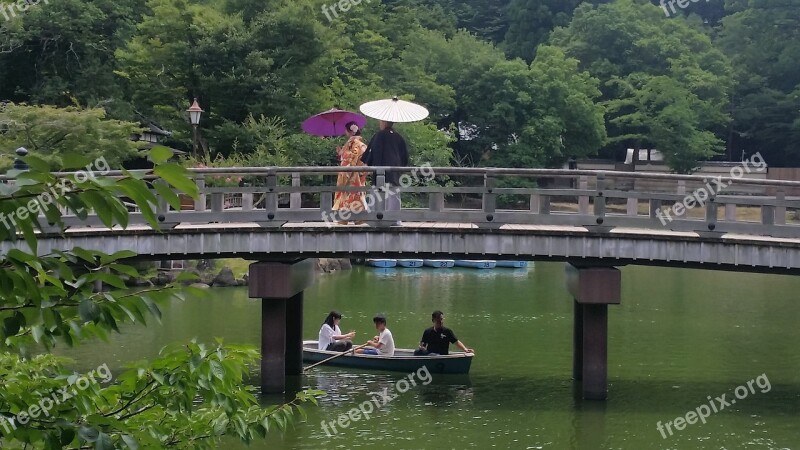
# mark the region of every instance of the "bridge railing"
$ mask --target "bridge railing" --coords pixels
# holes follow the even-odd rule
[[[177,224],[254,223],[264,227],[278,227],[287,224],[323,224],[333,227],[338,220],[363,221],[373,226],[391,226],[397,221],[471,224],[475,228],[498,228],[504,226],[575,226],[605,233],[616,227],[694,232],[706,234],[736,233],[780,237],[800,237],[800,223],[795,216],[800,207],[800,198],[786,196],[787,190],[800,188],[800,182],[766,180],[763,173],[751,172],[739,177],[709,177],[655,173],[550,169],[394,167],[347,168],[329,167],[246,168],[196,169],[192,171],[201,194],[195,199],[185,199],[180,210],[171,209],[162,200],[157,216],[166,228]],[[368,210],[344,213],[332,210],[337,192],[363,192]],[[384,200],[388,195],[386,180],[387,171],[402,173],[401,186],[391,186],[391,193],[398,189],[405,205],[401,211],[388,211]],[[336,187],[337,174],[359,172],[368,174],[370,181],[366,187]],[[90,216],[88,221],[66,216],[66,225],[101,226],[100,221]],[[130,224],[146,224],[140,213],[132,211]],[[120,176],[119,171],[108,176]]]

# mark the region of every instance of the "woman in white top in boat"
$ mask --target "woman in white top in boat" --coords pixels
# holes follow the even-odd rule
[[[331,311],[326,318],[320,330],[318,340],[318,350],[324,350],[342,352],[349,350],[353,347],[352,340],[356,333],[353,330],[346,334],[342,334],[339,325],[342,317],[340,313],[336,311]]]

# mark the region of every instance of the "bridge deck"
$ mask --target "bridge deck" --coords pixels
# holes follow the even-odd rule
[[[495,259],[518,259],[548,261],[568,261],[578,265],[651,265],[737,271],[800,274],[800,239],[717,233],[706,235],[704,233],[619,227],[600,230],[577,226],[533,225],[503,225],[493,230],[468,223],[431,223],[411,222],[395,227],[376,227],[367,225],[330,227],[321,222],[288,224],[277,227],[264,227],[256,223],[182,224],[170,229],[158,231],[146,226],[134,225],[125,230],[90,227],[73,227],[61,235],[41,234],[38,244],[39,254],[46,254],[58,249],[78,247],[100,250],[109,253],[134,249],[144,259],[205,259],[239,257],[252,260],[287,260],[322,257],[366,258]],[[0,243],[0,253],[17,245],[26,249],[24,241]]]
[[[132,225],[124,229],[118,226],[111,229],[104,227],[71,227],[63,232],[67,235],[89,235],[93,236],[150,233],[162,234],[183,233],[195,231],[221,230],[234,231],[269,230],[281,230],[331,232],[350,232],[358,230],[363,232],[386,231],[387,228],[376,228],[366,224],[356,225],[340,225],[330,226],[324,222],[288,223],[277,227],[265,229],[256,222],[243,222],[241,223],[206,223],[202,224],[182,223],[169,230],[155,231],[147,225]],[[707,235],[696,232],[676,231],[664,229],[625,227],[614,227],[605,231],[610,235],[651,237],[660,239],[677,238],[700,238]],[[422,231],[442,231],[447,232],[471,230],[478,231],[482,229],[478,225],[469,223],[458,223],[404,222],[400,225],[388,228],[392,232],[400,233]],[[525,225],[510,224],[500,226],[492,231],[499,232],[505,231],[514,232],[543,233],[589,234],[594,232],[586,227],[578,226],[538,225]],[[800,238],[790,238],[763,236],[735,233],[715,233],[718,240],[733,242],[760,242],[791,245],[800,245]]]
[[[196,170],[196,181],[200,195],[176,211],[160,201],[156,215],[163,229],[152,230],[140,212],[131,211],[128,229],[105,229],[96,215],[83,219],[67,214],[63,217],[66,231],[54,228],[39,234],[39,253],[74,247],[93,248],[109,253],[132,249],[149,259],[180,259],[238,257],[267,260],[318,257],[412,257],[464,259],[522,259],[610,265],[640,264],[800,274],[800,199],[784,195],[791,189],[800,189],[800,183],[760,179],[724,178],[725,191],[699,193],[709,185],[705,177],[640,173],[535,169],[426,168],[431,177],[402,188],[404,199],[412,199],[416,207],[390,212],[380,197],[369,210],[352,215],[349,220],[364,220],[369,225],[331,226],[337,219],[331,210],[337,192],[363,192],[368,199],[376,188],[383,188],[386,170],[414,173],[420,168],[245,168]],[[334,175],[341,171],[371,171],[375,187],[355,188],[319,185],[320,175]],[[250,187],[207,187],[204,182],[221,176],[245,174],[262,184]],[[0,254],[26,243],[22,240],[0,242]],[[744,208],[749,212],[743,217],[736,212]],[[658,190],[646,182],[659,181]],[[501,199],[504,205],[517,209],[499,209]],[[400,220],[403,226],[388,226]]]

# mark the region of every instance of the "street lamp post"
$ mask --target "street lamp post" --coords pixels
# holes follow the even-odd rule
[[[198,136],[198,125],[199,125],[201,116],[204,111],[198,104],[197,98],[195,98],[193,103],[187,111],[193,128],[193,156],[196,158],[198,154],[198,147],[199,143]],[[206,155],[207,160],[209,155]]]

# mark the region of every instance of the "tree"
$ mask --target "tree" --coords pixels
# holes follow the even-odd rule
[[[92,161],[102,156],[108,164],[115,168],[121,167],[122,162],[140,155],[140,143],[131,140],[130,136],[141,131],[139,124],[108,119],[103,108],[82,108],[75,106],[60,108],[43,105],[39,106],[11,103],[0,111],[0,149],[10,152],[19,147],[24,147],[39,157],[49,161],[52,170],[62,165],[61,159],[66,155],[83,154]]]
[[[625,97],[609,101],[607,110],[615,118],[610,121],[619,128],[629,130],[629,134],[614,137],[612,141],[623,142],[627,141],[650,142],[664,155],[665,163],[677,173],[686,174],[693,172],[706,160],[723,150],[723,142],[711,132],[699,129],[695,125],[700,122],[699,111],[703,110],[702,101],[693,93],[668,76],[645,76],[640,77],[629,77],[625,81],[617,80]]]
[[[504,37],[502,46],[511,57],[519,57],[529,62],[534,59],[537,47],[546,41],[551,31],[557,27],[564,27],[569,24],[574,10],[583,0],[511,0],[507,10],[508,30]],[[593,4],[606,3],[610,0],[593,0],[586,3]]]
[[[600,94],[597,80],[578,70],[578,61],[566,57],[562,51],[553,47],[543,47],[533,64],[529,66],[520,60],[499,63],[477,79],[468,89],[473,93],[468,100],[468,108],[474,112],[471,118],[474,123],[487,125],[479,131],[479,139],[484,141],[489,155],[488,164],[497,167],[526,167],[559,166],[571,156],[580,157],[591,155],[604,143],[603,108],[593,102]]]
[[[737,158],[741,149],[750,153],[761,152],[770,164],[795,166],[800,155],[800,73],[796,64],[800,59],[800,1],[779,2],[742,0],[728,6],[734,13],[723,19],[718,46],[732,59],[736,79],[738,83],[733,96],[731,108],[734,121],[731,128],[730,157]]]
[[[733,86],[732,71],[728,59],[712,45],[710,38],[699,29],[699,25],[682,19],[669,20],[663,17],[663,10],[643,0],[619,0],[595,8],[587,4],[579,6],[569,27],[557,29],[551,37],[552,43],[564,49],[567,55],[579,59],[582,68],[601,80],[602,98],[608,107],[606,118],[609,141],[617,146],[638,148],[671,142],[667,160],[673,170],[683,172],[697,165],[698,160],[710,157],[721,149],[716,139],[709,139],[708,134],[723,135],[730,119],[727,112],[729,95]],[[672,139],[651,134],[655,130],[683,132],[685,136]],[[680,145],[690,145],[694,147],[679,149]]]
[[[130,117],[131,112],[121,100],[123,92],[114,73],[115,65],[114,51],[126,41],[134,31],[134,24],[144,11],[144,0],[136,0],[121,2],[110,0],[62,0],[50,2],[33,2],[24,13],[9,21],[0,21],[0,99],[36,104],[40,103],[61,106],[78,104],[105,107],[114,118]]]
[[[129,292],[123,280],[139,273],[125,261],[137,254],[128,250],[111,255],[78,247],[38,256],[35,229],[63,225],[61,208],[82,218],[93,210],[105,226],[127,226],[129,216],[122,197],[133,200],[150,226],[159,227],[155,212],[160,197],[177,209],[181,203],[175,191],[196,195],[198,190],[185,169],[165,162],[173,153],[164,147],[156,147],[149,155],[157,166],[151,171],[124,172],[112,178],[77,173],[61,179],[49,172],[49,164],[39,157],[26,156],[30,171],[12,173],[13,184],[0,184],[0,240],[16,240],[19,233],[26,243],[0,256],[0,318],[3,324],[0,334],[0,372],[4,386],[0,393],[0,444],[5,448],[94,448],[98,449],[175,448],[211,448],[224,435],[234,435],[247,443],[265,435],[271,427],[283,428],[303,401],[314,401],[319,392],[303,392],[291,403],[263,409],[243,379],[249,365],[257,361],[258,352],[251,348],[215,343],[211,345],[194,342],[166,347],[155,361],[136,363],[105,387],[92,377],[69,374],[63,361],[48,354],[30,356],[36,344],[49,349],[59,341],[70,345],[92,337],[104,338],[108,332],[120,332],[119,323],[146,323],[146,316],[160,317],[159,303],[195,292],[174,287]],[[93,162],[85,157],[65,156],[62,160],[67,169],[92,167]],[[93,293],[94,282],[102,282],[112,289]],[[50,399],[61,390],[70,392],[53,403]]]

